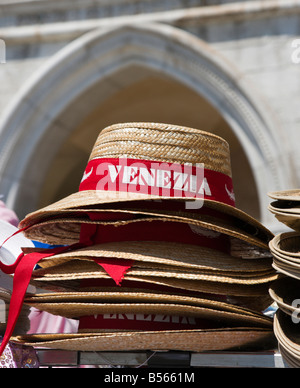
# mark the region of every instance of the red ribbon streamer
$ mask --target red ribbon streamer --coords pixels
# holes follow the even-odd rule
[[[17,264],[14,269],[13,288],[9,310],[8,319],[5,333],[1,344],[0,351],[0,355],[2,354],[12,334],[22,307],[25,295],[31,278],[32,272],[35,266],[41,259],[52,256],[56,254],[61,253],[69,249],[71,247],[61,247],[48,250],[44,250],[43,252],[34,252],[24,255],[23,253],[19,256],[17,260]]]

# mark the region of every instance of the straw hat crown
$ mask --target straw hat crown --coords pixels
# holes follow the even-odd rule
[[[192,164],[201,163],[205,164],[205,168],[220,172],[231,177],[231,169],[229,145],[225,140],[215,135],[196,129],[166,124],[150,123],[122,123],[107,127],[100,132],[90,156],[90,160],[98,158],[126,157],[131,158],[158,161],[171,163]]]

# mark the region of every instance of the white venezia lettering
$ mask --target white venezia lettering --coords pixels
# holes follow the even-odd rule
[[[171,170],[172,168],[167,169],[149,168],[137,166],[115,165],[108,164],[108,169],[111,182],[115,183],[117,179],[124,184],[129,184],[135,186],[146,186],[152,188],[173,189],[178,192],[188,192],[198,194],[211,196],[211,190],[207,180],[202,173],[198,175],[194,175],[189,173]]]
[[[194,317],[177,316],[173,315],[153,314],[103,314],[103,319],[114,319],[123,320],[125,319],[139,321],[145,321],[165,323],[179,323],[184,324],[195,325],[196,321]]]

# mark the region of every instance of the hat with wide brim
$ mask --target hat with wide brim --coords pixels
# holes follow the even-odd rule
[[[279,261],[275,259],[274,260],[272,265],[274,269],[280,273],[285,275],[296,279],[300,279],[300,273],[299,268],[295,268],[295,266],[289,264],[285,264],[282,260]]]
[[[272,253],[281,257],[292,260],[300,260],[300,232],[284,232],[286,233],[281,233],[277,235],[270,241],[269,246]]]
[[[135,279],[140,277],[157,278],[157,277],[187,280],[224,282],[224,283],[247,284],[260,284],[270,282],[276,279],[278,276],[272,268],[268,270],[247,273],[231,271],[209,270],[204,269],[200,271],[179,269],[178,267],[154,265],[150,266],[142,262],[139,262],[134,264],[125,272],[124,279]],[[78,260],[74,259],[62,264],[45,268],[37,269],[33,272],[32,279],[41,282],[58,282],[78,279],[107,279],[111,276],[97,263],[93,260]]]
[[[280,222],[284,224],[290,228],[300,232],[300,189],[291,189],[289,190],[285,190],[273,192],[268,193],[270,198],[275,200],[269,204],[268,208],[275,216]]]
[[[299,324],[293,322],[290,315],[285,314],[282,310],[278,309],[274,316],[274,333],[276,337],[281,354],[284,359],[290,366],[300,368],[300,339]]]
[[[274,269],[286,275],[290,276],[294,278],[300,279],[300,259],[299,252],[300,240],[300,236],[298,232],[286,232],[288,233],[283,233],[276,236],[271,240],[269,244],[270,250],[273,256],[273,261],[272,265]]]
[[[241,272],[212,269],[207,264],[207,269],[196,270],[194,269],[187,269],[176,266],[164,265],[157,263],[150,263],[136,261],[126,272],[122,278],[122,287],[117,286],[122,290],[135,282],[134,288],[141,289],[149,288],[149,284],[160,286],[171,287],[166,293],[173,293],[175,288],[187,291],[200,292],[217,296],[222,295],[227,295],[231,298],[233,302],[261,311],[271,304],[271,298],[267,291],[267,286],[279,276],[273,269],[254,272]],[[86,287],[99,291],[104,282],[111,280],[113,282],[105,287],[111,287],[116,284],[104,268],[91,259],[72,258],[60,264],[35,270],[32,277],[31,284],[44,289],[61,292],[81,290],[83,281]]]
[[[165,314],[167,310],[169,315],[194,317],[222,322],[222,324],[233,323],[243,326],[243,323],[250,326],[270,327],[273,324],[271,319],[256,311],[246,308],[221,301],[208,298],[182,295],[178,294],[168,294],[148,292],[109,292],[105,291],[99,292],[83,292],[54,293],[40,294],[29,296],[25,299],[25,303],[44,311],[69,318],[75,318],[98,314]]]
[[[297,202],[289,201],[278,200],[278,201],[271,202],[268,207],[268,208],[272,213],[280,215],[287,215],[285,216],[291,215],[296,216],[300,214],[300,203],[298,200]]]
[[[278,221],[290,228],[296,231],[300,231],[300,214],[298,213],[298,209],[293,208],[289,209],[279,207],[278,204],[273,202],[268,207],[268,208],[272,214],[273,213]]]
[[[74,244],[78,242],[80,238],[81,229],[83,224],[90,224],[106,226],[114,226],[113,232],[120,232],[115,235],[120,237],[121,228],[131,224],[136,224],[137,227],[141,226],[141,231],[145,230],[145,238],[142,240],[147,240],[147,229],[142,227],[151,222],[157,222],[182,223],[188,225],[192,228],[201,228],[210,231],[227,235],[230,242],[230,255],[246,258],[251,258],[271,257],[268,244],[253,236],[245,232],[242,236],[240,230],[233,223],[229,224],[222,220],[218,220],[218,224],[214,223],[214,219],[208,216],[199,216],[195,219],[179,216],[169,215],[159,216],[145,215],[134,219],[122,220],[108,220],[102,221],[96,220],[92,220],[82,215],[78,216],[75,211],[75,215],[71,213],[69,217],[60,218],[54,217],[53,219],[39,223],[30,227],[30,233],[33,239],[50,244]]]
[[[66,263],[71,260],[91,260],[95,258],[127,260],[141,266],[155,267],[168,269],[169,268],[188,271],[188,270],[203,271],[221,271],[239,274],[244,273],[254,274],[258,273],[273,272],[271,268],[272,258],[263,258],[252,260],[247,260],[231,256],[226,252],[201,245],[185,244],[163,241],[116,241],[93,245],[82,248],[60,253],[40,261],[39,266],[43,268],[47,268]]]
[[[93,301],[124,302],[151,302],[170,303],[177,302],[182,303],[187,302],[197,304],[200,302],[208,299],[210,304],[216,303],[220,302],[240,306],[251,310],[260,312],[264,310],[271,304],[272,300],[266,291],[258,291],[251,293],[241,292],[242,295],[235,291],[230,290],[228,295],[228,287],[217,287],[212,290],[208,287],[203,287],[204,291],[200,291],[181,289],[169,286],[165,286],[153,283],[151,284],[143,282],[124,281],[125,285],[121,287],[112,285],[109,281],[92,282],[86,280],[85,285],[81,284],[77,290],[67,290],[56,292],[47,293],[44,290],[43,294],[31,294],[26,296],[25,303],[32,305],[36,303],[75,302]],[[40,310],[43,310],[40,305]]]
[[[121,241],[117,242],[100,244],[55,255],[39,262],[40,269],[33,272],[33,284],[43,284],[42,288],[53,289],[70,289],[72,284],[84,279],[107,279],[107,275],[99,263],[113,263],[117,264],[121,261],[122,265],[130,264],[131,269],[127,269],[124,279],[139,279],[141,289],[141,282],[145,279],[149,282],[173,282],[181,287],[215,294],[220,293],[229,295],[255,297],[257,306],[266,305],[268,298],[265,297],[267,289],[262,286],[271,282],[278,277],[271,265],[272,259],[267,259],[246,260],[233,257],[225,253],[208,247],[166,242],[142,241]],[[244,289],[242,285],[253,285]],[[254,304],[250,300],[246,303]],[[258,285],[257,289],[253,286]]]
[[[145,276],[127,276],[122,282],[122,289],[130,288],[134,287],[139,290],[148,289],[153,286],[164,287],[171,293],[173,289],[191,292],[202,293],[207,293],[215,295],[227,295],[230,297],[237,297],[254,298],[258,300],[264,299],[268,293],[269,283],[246,284],[224,283],[207,280],[189,280],[165,277]],[[81,289],[82,279],[75,277],[70,278],[67,280],[63,279],[59,280],[50,280],[42,276],[37,280],[31,278],[31,283],[36,286],[52,292],[60,292],[77,291]],[[103,283],[107,289],[118,287],[112,279],[105,276],[105,278],[85,278],[89,285],[85,286],[85,290],[98,291],[103,289]]]
[[[81,182],[79,191],[51,205],[27,215],[20,223],[20,228],[26,228],[25,234],[33,240],[38,235],[47,241],[48,232],[51,237],[51,243],[65,243],[59,233],[53,234],[53,229],[57,229],[59,222],[64,222],[67,209],[75,212],[80,208],[95,207],[101,208],[109,204],[114,204],[116,209],[122,209],[132,201],[136,201],[138,210],[142,211],[147,208],[147,200],[152,199],[183,201],[189,209],[187,218],[193,218],[192,214],[202,214],[202,206],[218,211],[227,216],[231,219],[231,223],[224,227],[217,219],[212,219],[205,226],[210,229],[217,225],[226,233],[232,229],[236,229],[236,236],[246,241],[257,242],[264,247],[273,234],[259,222],[252,217],[235,207],[231,171],[229,146],[225,140],[212,134],[195,129],[165,124],[149,123],[125,123],[113,125],[102,130],[95,144]],[[166,210],[162,209],[160,213],[156,212],[154,207],[153,212],[162,216]],[[59,217],[54,224],[50,218]],[[140,180],[133,174],[142,174]],[[42,233],[38,231],[41,225]]]
[[[204,210],[212,208],[211,204],[204,204],[202,208],[203,212],[194,213],[190,213],[182,211],[176,211],[156,209],[147,209],[146,204],[146,199],[137,203],[134,199],[130,199],[126,202],[121,201],[116,204],[113,200],[109,203],[110,207],[102,209],[88,208],[74,208],[64,209],[60,211],[48,211],[38,222],[32,223],[26,218],[20,224],[20,228],[24,228],[24,234],[32,239],[51,244],[68,244],[77,241],[79,232],[72,239],[72,233],[74,233],[74,224],[79,225],[84,222],[101,223],[106,219],[101,220],[101,214],[110,212],[114,214],[114,219],[118,213],[122,215],[125,213],[136,215],[137,221],[142,218],[152,220],[156,219],[175,220],[188,223],[194,223],[210,230],[216,231],[241,240],[250,245],[254,245],[261,248],[267,249],[267,244],[274,236],[270,231],[257,221],[251,222],[246,214],[242,212],[236,217],[237,214],[224,218],[217,217],[216,214],[210,215],[205,214]],[[90,219],[88,215],[90,212],[99,214],[99,220]],[[138,207],[134,210],[127,205],[130,201],[134,202]],[[120,220],[113,220],[117,225],[125,222],[120,216]],[[88,199],[83,198],[83,202],[82,206],[86,206]],[[175,202],[176,198],[169,198],[168,202]],[[164,203],[167,199],[159,199]],[[182,202],[181,198],[176,200]],[[117,208],[113,206],[117,204]],[[67,202],[70,205],[69,199]],[[232,212],[231,208],[228,209]]]
[[[31,346],[65,350],[86,351],[120,351],[143,350],[158,350],[167,351],[169,350],[201,352],[208,351],[234,349],[272,349],[275,343],[272,329],[262,328],[243,327],[241,328],[228,328],[200,330],[190,330],[151,332],[118,332],[96,333],[68,334],[45,334],[29,335],[14,337],[10,340],[23,344]]]
[[[271,198],[275,200],[282,201],[295,202],[299,202],[300,200],[300,189],[287,189],[289,190],[273,191],[268,193],[268,196]]]
[[[283,276],[278,279],[270,285],[269,293],[272,298],[277,304],[280,309],[290,316],[295,315],[293,316],[299,317],[300,311],[300,303],[299,294],[300,284],[300,280],[287,276]]]

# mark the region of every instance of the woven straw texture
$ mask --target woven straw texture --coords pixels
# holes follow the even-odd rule
[[[272,258],[267,258],[252,260],[246,260],[234,257],[230,255],[208,247],[169,242],[143,241],[116,241],[118,242],[105,243],[96,245],[59,254],[39,262],[39,266],[45,268],[64,263],[69,260],[77,259],[86,260],[90,260],[93,258],[115,258],[132,260],[150,265],[154,268],[154,264],[160,264],[160,269],[164,266],[171,266],[178,267],[178,271],[184,269],[229,271],[233,272],[248,272],[252,273],[271,270]]]
[[[298,318],[300,311],[298,304],[296,303],[299,298],[300,281],[289,277],[282,277],[277,280],[270,285],[269,293],[272,298],[277,304],[282,311],[291,316],[295,313]]]
[[[188,163],[193,164],[200,163],[204,163],[207,168],[231,176],[231,170],[229,149],[229,145],[224,139],[206,132],[195,129],[165,124],[153,123],[126,123],[122,124],[116,124],[106,128],[101,132],[97,139],[89,159],[109,157],[120,157],[124,156],[148,160],[155,160],[172,163]]]
[[[130,313],[137,314],[161,314],[167,312],[171,315],[179,315],[190,316],[208,319],[216,319],[224,323],[233,322],[241,326],[247,325],[251,326],[272,327],[272,320],[253,310],[227,303],[215,300],[196,297],[190,297],[182,295],[170,295],[158,293],[140,293],[132,292],[128,293],[120,292],[78,292],[76,293],[69,293],[41,294],[26,298],[25,302],[35,307],[53,314],[62,315],[71,318],[87,315],[111,313],[109,314],[124,314]]]
[[[42,335],[20,336],[12,338],[14,341],[31,346],[37,346],[58,349],[84,351],[117,351],[124,350],[128,351],[135,350],[176,350],[202,352],[205,351],[222,350],[236,348],[241,349],[245,348],[267,347],[274,342],[274,338],[272,330],[259,328],[228,328],[224,329],[178,331],[146,332],[104,333],[94,334],[96,333],[49,335]]]
[[[143,222],[160,221],[181,222],[202,227],[210,230],[225,234],[229,236],[245,242],[247,244],[241,246],[241,255],[246,254],[254,245],[257,249],[258,257],[262,254],[264,256],[269,252],[267,239],[261,239],[236,226],[233,219],[231,223],[208,216],[200,215],[196,217],[184,217],[168,215],[139,218],[134,220],[105,222],[91,220],[86,217],[73,215],[68,218],[56,218],[33,225],[24,234],[29,238],[49,244],[72,244],[79,241],[81,223],[84,223],[120,226],[128,224],[132,222]],[[260,247],[264,250],[262,252],[258,251]],[[245,227],[249,226],[250,226],[245,223]],[[273,236],[269,235],[269,239]]]
[[[280,351],[282,355],[285,360],[291,367],[298,368],[300,367],[300,338],[299,329],[298,325],[292,322],[291,317],[279,309],[274,316],[274,333],[278,341]]]
[[[255,284],[269,282],[275,280],[278,275],[271,269],[264,271],[258,271],[254,273],[213,270],[190,271],[186,270],[179,270],[178,267],[160,268],[155,268],[153,265],[149,268],[136,265],[135,267],[134,265],[129,269],[128,269],[124,278],[144,276],[153,277],[163,277],[187,280],[202,280],[241,284]],[[96,263],[92,261],[82,260],[74,260],[66,262],[67,263],[45,269],[37,269],[34,274],[34,279],[38,281],[54,281],[90,278],[102,279],[108,278],[107,273]]]

